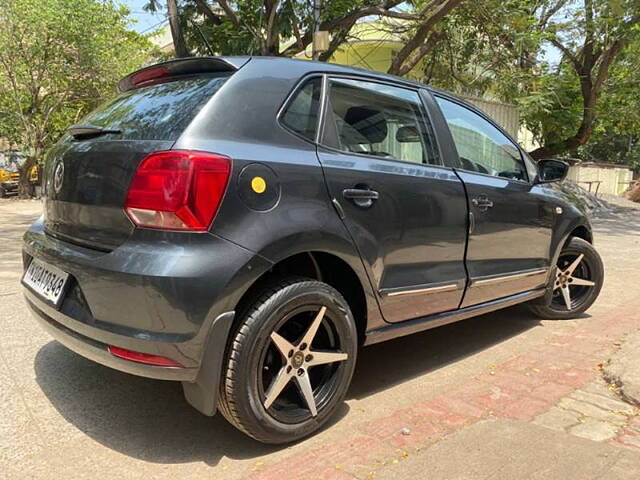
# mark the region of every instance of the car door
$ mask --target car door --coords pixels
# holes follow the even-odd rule
[[[456,171],[465,184],[468,197],[470,217],[470,230],[466,258],[466,265],[469,276],[469,283],[461,307],[473,305],[540,287],[545,284],[550,261],[549,254],[552,231],[553,207],[539,189],[528,181],[532,175],[518,146],[490,120],[478,111],[452,98],[436,95],[436,101],[447,123],[458,154]]]
[[[453,170],[442,165],[436,143],[417,90],[357,78],[327,77],[323,129],[318,154],[332,200],[361,255],[377,294],[385,320],[395,322],[458,308],[467,280],[463,262],[466,237],[467,208],[463,185]]]

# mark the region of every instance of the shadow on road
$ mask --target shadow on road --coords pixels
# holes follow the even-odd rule
[[[627,209],[615,214],[601,215],[593,220],[594,229],[598,235],[605,237],[635,235],[640,237],[640,210]]]
[[[94,363],[68,350],[53,340],[42,347],[35,358],[36,379],[43,392],[65,419],[103,445],[129,456],[156,463],[178,463],[201,461],[215,466],[223,456],[239,459],[261,456],[282,448],[262,445],[250,439],[229,425],[220,414],[212,418],[204,417],[186,403],[179,383],[152,380],[129,375]],[[538,325],[538,321],[517,308],[512,308],[366,348],[361,351],[353,383],[347,398],[362,398],[442,367],[477,352],[504,341]],[[333,421],[337,422],[348,413],[349,407],[345,404]]]
[[[351,388],[349,394],[351,398],[362,398],[435,370],[439,369],[504,341],[538,325],[540,321],[520,306],[510,308],[484,315],[405,337],[364,348],[361,352]]]

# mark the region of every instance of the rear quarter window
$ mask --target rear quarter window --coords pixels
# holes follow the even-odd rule
[[[205,104],[220,88],[229,77],[230,73],[225,73],[179,79],[133,90],[124,93],[99,107],[87,116],[81,123],[122,131],[118,138],[132,140],[176,140]]]
[[[281,123],[291,130],[312,141],[315,141],[318,120],[321,91],[321,77],[316,77],[306,82],[302,87],[297,90],[292,99],[286,107],[281,118]]]

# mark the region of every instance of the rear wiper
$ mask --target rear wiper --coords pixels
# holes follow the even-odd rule
[[[123,132],[118,129],[109,129],[97,126],[91,125],[73,125],[66,130],[76,139],[90,138],[107,134],[119,134]]]

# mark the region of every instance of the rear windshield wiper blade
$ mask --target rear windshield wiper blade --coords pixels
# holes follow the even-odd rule
[[[119,134],[123,132],[118,129],[110,129],[92,125],[73,125],[66,130],[75,138],[78,139],[94,137],[103,135],[108,134]]]

